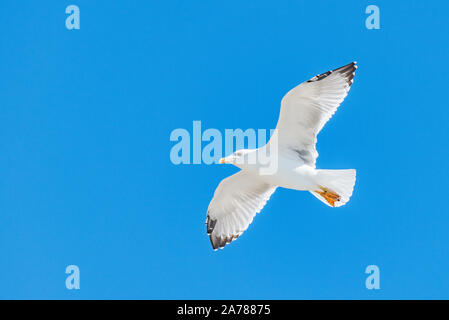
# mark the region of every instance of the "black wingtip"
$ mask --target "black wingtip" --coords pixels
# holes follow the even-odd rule
[[[211,234],[210,236],[209,236],[212,247],[214,251],[217,251],[218,247],[214,242],[213,237]]]
[[[333,70],[332,71],[332,72],[347,73],[349,71],[355,71],[353,70],[357,69],[357,63],[358,62],[354,61],[348,64]]]
[[[217,220],[215,219],[211,219],[209,215],[207,215],[207,218],[205,223],[206,225],[207,230],[207,234],[209,234],[210,235],[213,231],[217,222]]]
[[[355,74],[356,73],[354,73],[357,68],[357,63],[358,62],[354,61],[353,62],[333,70],[328,71],[324,73],[317,75],[306,82],[315,82],[324,79],[330,75],[334,73],[338,73],[343,75],[346,76],[348,84],[350,85],[352,84],[352,80]]]
[[[232,236],[227,236],[223,237],[210,234],[209,236],[212,247],[214,251],[217,251],[219,249],[223,249],[225,246],[238,238],[239,238],[240,234],[230,235]]]
[[[356,61],[354,61],[342,67],[341,67],[334,70],[332,72],[338,73],[345,77],[348,84],[350,86],[352,85],[354,76],[355,76],[355,70],[356,70],[358,66]]]

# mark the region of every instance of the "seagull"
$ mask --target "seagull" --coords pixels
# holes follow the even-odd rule
[[[219,163],[233,164],[242,170],[222,180],[216,189],[207,211],[206,226],[213,250],[221,249],[237,238],[248,228],[256,214],[260,212],[278,187],[311,192],[317,198],[330,207],[340,207],[348,202],[352,194],[356,178],[356,169],[336,170],[324,170],[316,169],[316,160],[318,156],[316,149],[317,135],[326,123],[330,119],[349,92],[357,67],[355,61],[342,67],[318,75],[300,84],[291,90],[283,97],[277,126],[268,143],[264,146],[257,149],[241,149],[226,157],[219,160]],[[268,174],[261,171],[268,164],[276,164],[275,170]]]

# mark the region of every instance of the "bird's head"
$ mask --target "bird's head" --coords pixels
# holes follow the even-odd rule
[[[250,162],[251,155],[253,154],[255,150],[243,149],[241,149],[224,158],[221,158],[219,161],[220,164],[232,164],[241,167]]]

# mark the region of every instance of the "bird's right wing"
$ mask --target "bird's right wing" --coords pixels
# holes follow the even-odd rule
[[[330,119],[349,92],[357,66],[355,61],[345,66],[316,76],[309,80],[302,83],[288,92],[282,99],[280,115],[274,135],[277,135],[277,140],[279,151],[301,158],[307,164],[315,166],[315,162],[318,155],[315,147],[318,134],[326,122]]]
[[[262,181],[255,175],[241,171],[221,181],[214,194],[208,208],[206,221],[207,229],[213,249],[222,248],[227,244],[236,239],[246,230],[256,214],[263,208],[277,187],[266,183]]]

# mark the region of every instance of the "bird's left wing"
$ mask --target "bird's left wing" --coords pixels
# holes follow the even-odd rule
[[[206,221],[207,229],[213,249],[222,248],[227,244],[236,239],[246,230],[256,214],[263,208],[277,187],[266,183],[262,181],[255,175],[241,171],[221,181],[214,194],[208,208]]]
[[[300,158],[307,164],[315,166],[316,159],[318,156],[315,146],[318,134],[326,122],[330,119],[349,92],[357,66],[355,62],[353,62],[340,68],[318,75],[290,90],[282,99],[280,114],[276,129],[277,140],[279,151]]]

